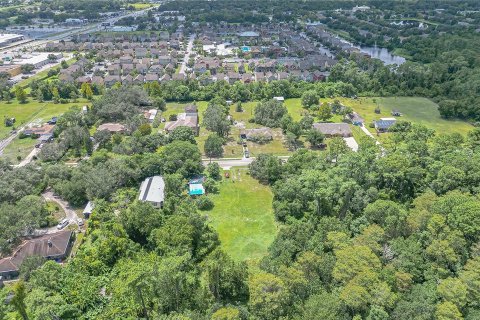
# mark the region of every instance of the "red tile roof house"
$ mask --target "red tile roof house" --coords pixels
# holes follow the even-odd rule
[[[16,278],[19,274],[20,267],[22,263],[27,257],[34,256],[40,256],[52,260],[56,260],[56,261],[65,259],[69,253],[72,236],[72,231],[68,230],[64,230],[56,233],[43,236],[42,237],[25,241],[21,246],[16,249],[12,256],[0,259],[0,276],[6,279]]]

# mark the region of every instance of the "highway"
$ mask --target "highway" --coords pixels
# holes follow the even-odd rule
[[[126,17],[139,16],[156,7],[152,7],[137,11],[136,11],[116,17],[111,18],[103,21],[91,24],[65,32],[60,33],[47,36],[45,39],[37,39],[24,42],[15,45],[15,44],[0,49],[1,50],[17,51],[26,50],[33,50],[51,41],[58,41],[72,36],[76,34],[99,31],[103,28],[101,24],[106,22],[107,23],[113,24],[119,20]]]

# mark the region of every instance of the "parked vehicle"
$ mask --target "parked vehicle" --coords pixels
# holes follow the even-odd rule
[[[84,220],[82,218],[78,218],[77,221],[78,226],[80,227],[84,225]]]
[[[60,230],[64,228],[69,224],[69,220],[65,218],[66,219],[64,219],[61,221],[60,222],[57,226],[57,229]]]

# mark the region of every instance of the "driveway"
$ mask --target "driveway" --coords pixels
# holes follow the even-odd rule
[[[53,191],[47,191],[42,194],[42,196],[45,200],[52,201],[58,204],[58,206],[62,208],[64,210],[66,217],[70,222],[70,224],[75,223],[78,217],[76,213],[73,209],[71,209],[68,203],[64,200],[54,195]],[[53,227],[43,229],[39,229],[35,231],[36,236],[37,235],[52,234],[58,232],[57,226],[53,226]]]
[[[343,138],[349,148],[350,148],[355,152],[359,151],[358,150],[358,144],[354,138],[352,137],[345,137]]]

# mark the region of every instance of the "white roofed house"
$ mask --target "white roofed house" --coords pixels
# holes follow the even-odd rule
[[[143,202],[150,202],[154,207],[159,208],[163,208],[164,198],[165,197],[164,193],[165,185],[164,180],[162,176],[152,176],[154,177],[149,177],[143,181],[140,187],[140,191],[139,200]]]

